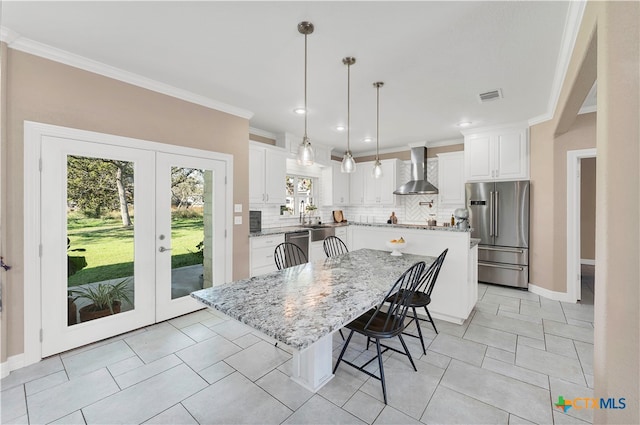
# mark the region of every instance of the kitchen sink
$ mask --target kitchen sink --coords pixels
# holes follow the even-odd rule
[[[317,224],[313,225],[304,225],[301,227],[313,229],[332,228],[335,227],[328,224]]]

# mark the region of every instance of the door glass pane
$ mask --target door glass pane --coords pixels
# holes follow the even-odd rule
[[[133,162],[68,155],[67,160],[67,264],[68,326],[134,309],[134,171]]]
[[[212,193],[213,173],[209,170],[181,167],[172,167],[171,174],[171,299],[187,296],[192,292],[212,285],[211,273],[212,269],[212,233],[204,229],[211,229],[212,210],[213,206]]]

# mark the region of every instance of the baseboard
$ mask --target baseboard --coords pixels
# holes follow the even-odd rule
[[[595,260],[589,259],[582,259],[581,258],[580,263],[586,265],[590,265],[595,266]]]
[[[0,377],[3,378],[9,375],[10,372],[21,368],[24,366],[24,354],[15,355],[10,357],[4,362],[0,364]]]
[[[528,288],[529,291],[537,295],[553,300],[565,302],[575,303],[576,301],[575,299],[571,299],[571,297],[568,293],[564,292],[558,292],[549,290],[529,283]]]

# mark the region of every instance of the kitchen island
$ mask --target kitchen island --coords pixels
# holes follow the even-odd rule
[[[459,229],[455,227],[431,226],[424,224],[394,224],[350,222],[346,224],[324,224],[347,230],[346,243],[350,250],[365,248],[388,250],[387,242],[402,237],[407,243],[402,252],[437,257],[445,248],[449,250],[433,292],[429,311],[436,318],[458,324],[463,323],[469,316],[478,298],[477,280],[478,276],[478,239],[471,238],[471,229]],[[282,234],[295,230],[307,230],[309,227],[293,226],[262,230],[264,231],[249,235],[253,237]],[[273,265],[273,258],[268,258],[269,265]],[[274,251],[270,249],[269,256]]]
[[[348,237],[351,249],[367,248],[384,250],[388,249],[385,242],[402,237],[406,242],[406,246],[402,252],[411,254],[431,256],[437,257],[444,249],[449,249],[433,291],[429,308],[431,315],[439,319],[459,324],[463,323],[469,316],[477,301],[478,295],[477,268],[478,254],[478,240],[470,238],[471,229],[458,229],[454,227],[450,227],[404,224],[381,224],[350,223],[348,227]]]
[[[362,249],[338,256],[198,291],[191,293],[193,298],[289,346],[294,349],[292,379],[311,390],[316,391],[332,378],[332,333],[381,302],[393,284],[403,272],[418,261],[425,261],[427,268],[436,258],[415,255],[391,256],[388,251]]]

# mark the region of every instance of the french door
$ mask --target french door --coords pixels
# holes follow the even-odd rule
[[[226,165],[224,161],[100,143],[45,136],[41,145],[41,265],[42,357],[57,353],[202,308],[189,295],[192,291],[225,282]],[[95,301],[104,301],[107,310],[100,313]]]
[[[202,158],[163,153],[156,153],[156,230],[155,234],[156,268],[156,321],[166,320],[199,309],[202,305],[189,296],[190,292],[224,282],[225,276],[225,164],[221,161]],[[194,264],[194,256],[200,261]]]

